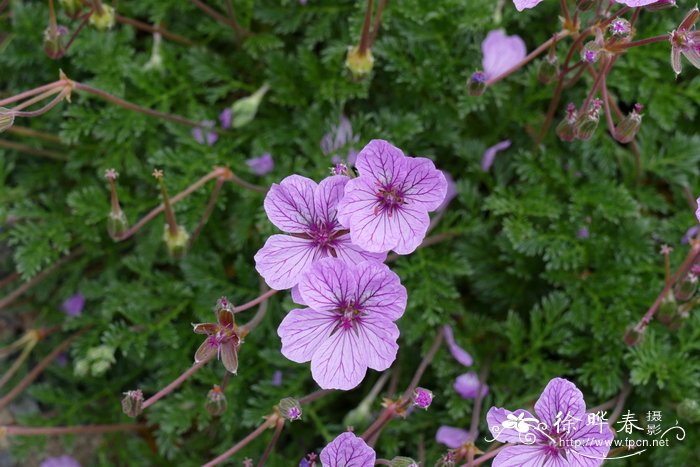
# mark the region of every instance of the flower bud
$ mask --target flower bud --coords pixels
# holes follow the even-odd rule
[[[411,458],[402,456],[397,456],[391,460],[389,465],[392,467],[418,467],[417,462]]]
[[[470,96],[479,96],[483,94],[486,88],[486,75],[481,71],[475,71],[470,77],[467,82],[467,91]]]
[[[359,46],[349,46],[347,55],[345,65],[349,70],[354,79],[362,79],[368,76],[372,72],[374,61],[373,55],[370,49],[368,49],[363,53],[360,52]]]
[[[540,61],[538,71],[538,79],[541,83],[546,84],[550,83],[554,79],[559,75],[560,71],[557,55],[548,55]]]
[[[562,141],[569,142],[573,141],[575,138],[575,123],[577,119],[577,112],[574,103],[569,103],[567,107],[567,114],[557,126],[555,130],[556,134]]]
[[[581,113],[576,121],[575,128],[575,137],[581,140],[586,140],[590,139],[597,128],[599,121],[602,102],[600,99],[594,99],[589,106],[588,111]]]
[[[269,89],[269,85],[264,83],[254,94],[240,99],[233,103],[231,107],[232,113],[232,121],[231,126],[234,128],[240,128],[250,123],[256,115],[263,98]]]
[[[643,328],[639,328],[636,326],[631,326],[626,329],[623,339],[626,344],[630,346],[634,346],[640,343],[643,337],[644,333]]]
[[[212,389],[208,392],[207,397],[205,404],[205,408],[208,413],[214,417],[222,415],[226,411],[227,407],[227,403],[226,398],[222,390],[218,385],[214,385]]]
[[[12,127],[14,123],[15,115],[13,111],[4,107],[0,107],[0,133],[5,131]]]
[[[120,208],[116,211],[112,210],[108,215],[107,224],[107,230],[109,235],[112,239],[116,241],[120,240],[122,235],[128,230],[129,226],[128,220],[124,212]]]
[[[427,409],[431,405],[433,398],[433,394],[431,391],[421,387],[419,387],[414,390],[413,401],[413,405],[419,408],[423,409]]]
[[[235,313],[233,304],[229,301],[227,297],[223,296],[218,299],[214,309],[217,318],[221,312],[225,311],[229,312],[233,314]]]
[[[673,7],[676,7],[676,0],[660,0],[656,2],[646,6],[644,8],[649,11],[656,11],[665,9]]]
[[[636,104],[633,110],[623,119],[619,123],[615,129],[614,135],[615,139],[621,143],[629,143],[633,141],[641,126],[642,116],[641,112],[643,107],[639,104]]]
[[[278,407],[281,415],[286,419],[291,421],[300,420],[302,413],[301,406],[298,400],[291,398],[285,398],[279,401]]]
[[[676,410],[679,418],[683,419],[691,423],[695,423],[700,422],[700,405],[697,400],[685,398],[676,408]]]
[[[598,43],[594,41],[589,41],[591,42],[586,43],[583,48],[581,54],[582,60],[590,64],[597,62],[600,56],[600,47]]]
[[[622,18],[617,18],[612,21],[608,27],[609,32],[615,37],[624,38],[628,36],[631,32],[632,28],[630,24],[626,19]]]
[[[103,31],[111,29],[115,23],[115,12],[114,8],[106,4],[102,4],[101,7],[102,11],[101,15],[98,11],[93,11],[89,19],[89,23],[93,26],[99,31]]]
[[[82,5],[80,0],[59,0],[59,4],[67,15],[73,17],[82,9]]]
[[[673,294],[667,294],[662,301],[659,307],[658,311],[656,315],[657,319],[662,323],[666,325],[670,325],[674,318],[677,314],[678,308],[677,303]]]
[[[697,290],[698,286],[698,277],[692,273],[688,273],[674,285],[673,293],[676,300],[681,301],[687,301],[691,299]]]
[[[595,0],[577,0],[576,5],[577,3],[577,9],[580,11],[586,11],[590,9],[596,2]]]
[[[62,37],[68,33],[67,27],[61,26],[54,26],[50,25],[44,32],[44,50],[48,57],[54,59],[61,58],[65,52],[62,41]]]
[[[134,418],[141,414],[143,409],[143,394],[141,390],[137,389],[138,390],[128,391],[124,393],[124,397],[121,402],[123,412],[130,417]]]
[[[180,258],[185,253],[188,243],[190,237],[185,228],[181,226],[177,226],[177,230],[175,234],[171,234],[170,227],[166,224],[164,228],[163,240],[166,244],[169,254],[174,258]]]

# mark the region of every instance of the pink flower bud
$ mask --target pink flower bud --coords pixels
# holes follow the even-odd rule
[[[134,418],[141,414],[143,409],[143,394],[140,389],[128,391],[124,393],[124,397],[121,402],[123,412],[130,417]]]
[[[632,346],[636,345],[640,343],[642,339],[644,334],[644,330],[636,326],[632,326],[627,328],[624,335],[624,341],[627,345]]]
[[[478,71],[473,73],[470,77],[467,82],[467,91],[470,96],[478,96],[482,95],[486,88],[486,76],[482,71]]]
[[[285,398],[279,401],[278,407],[281,415],[286,419],[292,421],[298,420],[302,417],[302,412],[301,407],[299,401],[293,398]]]
[[[555,130],[558,137],[563,141],[570,142],[575,139],[575,123],[577,119],[577,112],[574,103],[569,103],[567,107],[567,114],[557,126]]]
[[[425,388],[419,387],[415,389],[413,397],[413,405],[419,408],[423,409],[427,409],[431,405],[433,398],[433,393]]]
[[[633,141],[641,126],[642,118],[641,112],[642,108],[641,104],[636,104],[633,111],[629,113],[626,117],[621,120],[615,129],[614,135],[615,139],[621,143],[629,143]]]
[[[600,116],[600,110],[603,102],[599,99],[594,99],[589,106],[588,111],[581,113],[576,121],[575,128],[575,137],[581,140],[586,140],[590,139],[597,128]]]

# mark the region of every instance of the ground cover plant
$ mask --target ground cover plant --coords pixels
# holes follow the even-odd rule
[[[696,31],[700,12],[693,2],[666,0],[333,1],[329,0],[144,0],[137,2],[0,0],[0,460],[7,465],[477,466],[700,465],[700,321],[697,311],[700,264],[700,118],[700,37]]]

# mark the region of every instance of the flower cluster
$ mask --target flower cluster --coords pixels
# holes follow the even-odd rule
[[[389,368],[397,356],[399,330],[395,323],[405,312],[407,294],[398,277],[383,263],[390,249],[401,255],[413,252],[424,239],[429,225],[428,212],[438,209],[446,198],[447,180],[430,159],[405,156],[401,150],[383,140],[372,140],[356,157],[358,176],[332,175],[318,183],[298,175],[292,175],[271,187],[264,201],[264,207],[270,221],[286,234],[273,234],[255,256],[256,269],[272,289],[291,289],[294,302],[307,307],[290,310],[278,328],[283,355],[298,363],[311,362],[312,377],[323,388],[352,389],[361,383],[368,367],[379,371]]]

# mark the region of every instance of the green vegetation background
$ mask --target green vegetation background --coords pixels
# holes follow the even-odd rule
[[[242,178],[267,186],[294,172],[320,180],[331,165],[318,143],[343,112],[361,137],[358,149],[372,138],[387,138],[410,154],[427,155],[456,179],[459,193],[434,232],[458,235],[392,263],[409,292],[408,310],[400,322],[399,389],[405,386],[440,325],[451,324],[461,345],[474,355],[477,372],[491,359],[486,406],[530,407],[550,378],[561,375],[577,383],[590,407],[615,397],[628,379],[634,388],[625,408],[642,418],[650,409],[663,411],[665,427],[677,422],[686,429],[687,439],[643,454],[633,465],[700,465],[700,423],[683,418],[676,406],[685,399],[700,401],[700,319],[696,309],[678,332],[653,322],[640,346],[631,349],[621,341],[625,328],[640,319],[663,286],[662,242],[674,246],[672,265],[678,265],[688,249],[679,239],[696,221],[682,190],[700,193],[699,74],[687,61],[682,76],[674,80],[667,42],[634,49],[618,60],[607,83],[625,110],[638,101],[647,107],[639,138],[642,172],[636,173],[632,152],[612,140],[602,125],[589,142],[560,143],[551,130],[540,151],[533,151],[532,134],[540,128],[553,88],[539,84],[532,64],[475,99],[465,95],[465,80],[481,63],[480,44],[488,31],[500,27],[523,37],[530,51],[556,32],[556,1],[519,14],[507,1],[499,24],[495,22],[496,2],[407,0],[389,2],[374,51],[376,62],[371,79],[353,83],[342,68],[347,47],[358,41],[365,1],[310,0],[305,7],[292,0],[234,0],[239,22],[254,33],[239,47],[232,32],[183,0],[119,1],[119,14],[163,25],[197,43],[192,47],[162,41],[163,70],[145,70],[154,38],[123,24],[106,33],[86,26],[65,58],[53,61],[42,52],[42,34],[49,20],[46,1],[11,1],[12,18],[0,17],[0,29],[9,34],[0,47],[0,87],[3,97],[56,80],[59,72],[142,105],[198,120],[213,119],[228,105],[267,82],[271,88],[251,125],[223,136],[211,147],[194,142],[189,128],[153,119],[78,93],[44,117],[15,123],[60,136],[61,146],[5,132],[2,138],[61,152],[65,162],[0,149],[0,214],[3,276],[16,269],[26,281],[78,246],[85,251],[1,313],[19,336],[24,317],[38,327],[62,324],[66,330],[41,341],[29,361],[35,364],[74,329],[90,324],[94,327],[71,347],[68,366],[51,365],[25,394],[38,403],[39,412],[20,415],[19,423],[34,426],[128,422],[119,403],[123,391],[140,388],[150,396],[189,366],[202,337],[192,334],[190,323],[211,321],[214,301],[222,295],[242,304],[260,293],[252,256],[274,230],[262,212],[262,195],[227,184],[201,237],[183,260],[169,260],[162,239],[164,218],[160,217],[127,241],[115,244],[106,234],[109,194],[103,170],[116,168],[122,205],[132,224],[161,200],[150,171],[162,167],[170,193],[176,193],[218,165],[228,165]],[[308,366],[291,363],[280,354],[276,327],[292,303],[286,292],[272,297],[267,317],[241,348],[239,373],[227,386],[228,412],[214,419],[202,408],[207,391],[225,374],[220,363],[210,363],[177,391],[144,412],[141,419],[153,427],[151,438],[128,433],[103,436],[88,465],[196,465],[219,454],[249,433],[281,398],[315,391]],[[445,451],[433,439],[440,424],[468,428],[473,405],[452,391],[454,378],[465,371],[443,347],[420,384],[436,393],[431,409],[391,423],[377,443],[378,457],[416,456],[424,442],[429,466]],[[371,370],[358,389],[325,397],[305,409],[304,419],[286,429],[268,465],[295,465],[305,452],[318,451],[344,429],[343,418],[369,391],[379,375]],[[693,2],[680,2],[681,8],[640,15],[638,38],[661,34],[673,29]],[[175,206],[178,221],[192,231],[208,199],[211,184]],[[114,353],[107,369],[76,376],[74,367],[99,345]],[[10,449],[17,462],[44,448],[45,438],[10,438]],[[483,149],[508,137],[513,143],[486,174],[479,168]],[[271,174],[257,179],[243,162],[264,152],[272,153],[276,166]],[[69,319],[58,309],[63,300],[80,290],[88,300],[81,317]],[[268,432],[227,463],[238,466],[246,455],[258,459],[270,437]],[[588,76],[564,94],[562,104],[582,101],[592,82]],[[381,408],[379,399],[354,429],[361,431]],[[61,437],[67,453],[77,446],[76,437]],[[273,371],[283,371],[283,385],[272,386]],[[577,230],[588,227],[591,238],[578,239]],[[488,430],[482,415],[480,447]],[[224,12],[222,1],[209,3]],[[58,23],[70,23],[61,12]]]

